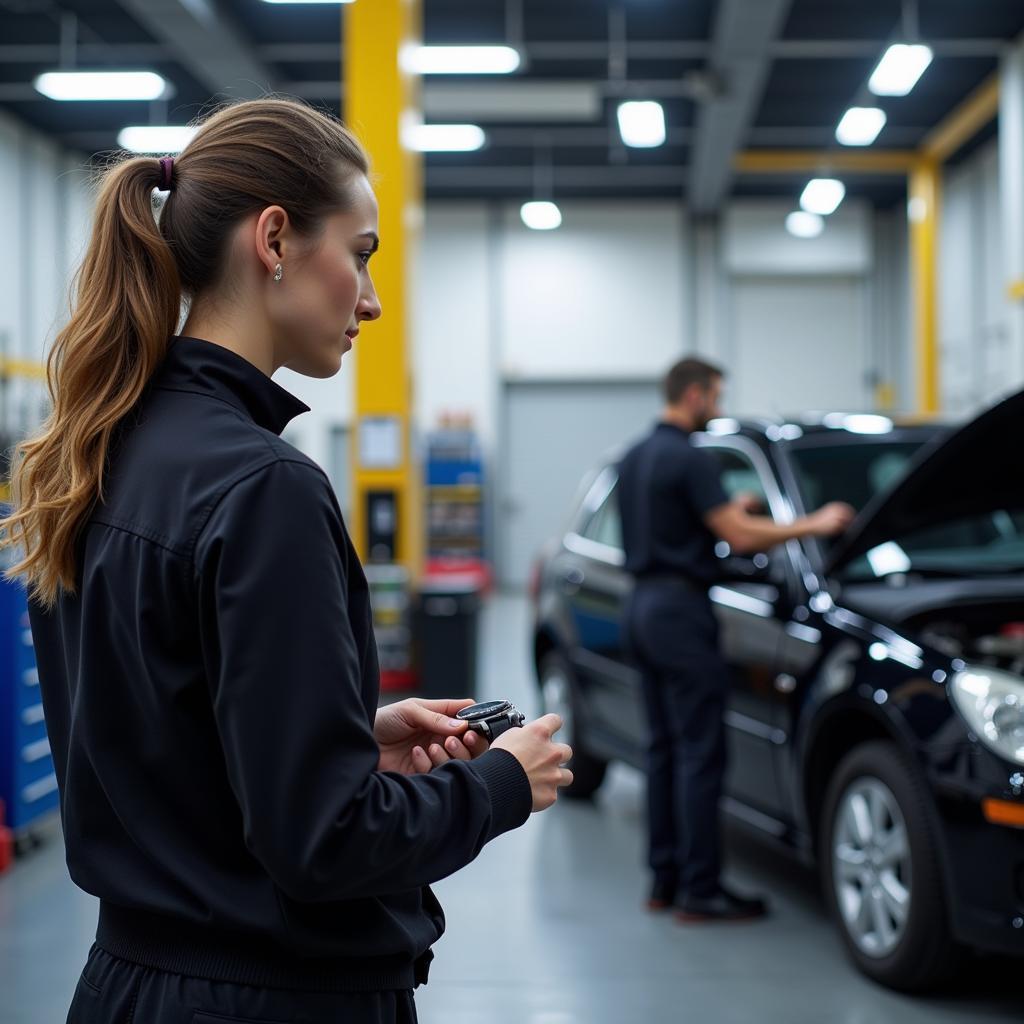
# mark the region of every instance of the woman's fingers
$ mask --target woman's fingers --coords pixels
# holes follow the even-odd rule
[[[445,749],[451,758],[461,760],[468,760],[472,758],[473,754],[467,746],[461,739],[454,737],[449,737],[445,743]]]
[[[414,746],[411,752],[411,756],[414,772],[421,773],[429,772],[433,766],[430,758],[421,746]]]

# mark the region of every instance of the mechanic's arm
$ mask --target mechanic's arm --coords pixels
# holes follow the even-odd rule
[[[841,502],[829,503],[819,509],[788,524],[778,524],[769,516],[751,514],[748,502],[732,501],[717,506],[705,514],[704,521],[712,533],[727,544],[736,554],[749,554],[766,550],[790,539],[811,536],[832,536],[841,532],[848,526],[854,515],[854,509]]]

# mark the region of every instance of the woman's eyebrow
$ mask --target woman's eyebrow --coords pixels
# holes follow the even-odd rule
[[[380,241],[378,236],[375,232],[369,231],[359,233],[358,238],[369,238],[372,242],[371,252],[375,252],[379,249]]]

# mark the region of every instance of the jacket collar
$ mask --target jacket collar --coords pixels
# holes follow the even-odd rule
[[[154,378],[154,388],[183,391],[214,397],[229,403],[251,418],[256,424],[279,435],[294,417],[309,411],[309,407],[276,383],[255,366],[239,355],[217,344],[188,336],[173,336],[170,340],[167,356]]]

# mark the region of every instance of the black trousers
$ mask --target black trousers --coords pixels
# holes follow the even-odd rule
[[[728,669],[718,651],[718,630],[708,597],[688,584],[672,580],[640,580],[636,586],[625,615],[625,642],[641,673],[650,735],[648,758],[648,795],[649,865],[658,879],[676,886],[678,898],[710,896],[717,890],[721,868],[721,844],[718,808],[726,765],[726,751],[723,719],[728,688]]]
[[[158,971],[116,958],[94,946],[89,955],[68,1014],[68,1024],[414,1024],[417,1020],[412,991],[318,993],[268,989],[200,979]]]

